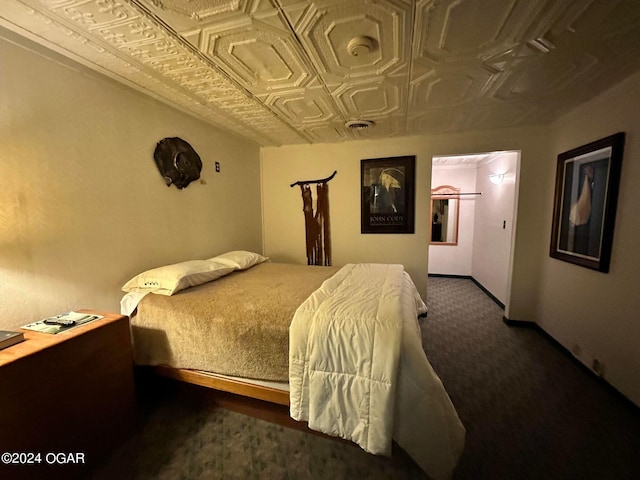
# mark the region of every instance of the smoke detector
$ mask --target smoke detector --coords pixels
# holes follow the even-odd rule
[[[375,124],[374,123],[373,121],[363,120],[353,120],[345,123],[345,126],[351,129],[357,130],[362,129],[366,129],[371,127]]]
[[[347,45],[347,49],[349,54],[355,57],[365,55],[371,52],[374,48],[374,41],[372,38],[365,36],[357,36],[349,41]]]

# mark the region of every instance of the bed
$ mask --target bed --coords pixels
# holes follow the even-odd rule
[[[127,282],[121,308],[131,319],[136,364],[152,366],[162,375],[273,402],[289,405],[291,418],[307,422],[311,429],[353,441],[370,453],[389,456],[393,439],[434,479],[450,477],[463,447],[465,431],[441,382],[431,367],[422,348],[417,316],[427,311],[409,276],[400,265],[351,264],[338,268],[273,263],[256,253],[237,251],[206,260],[187,262],[187,267],[169,266],[170,274],[148,271]]]

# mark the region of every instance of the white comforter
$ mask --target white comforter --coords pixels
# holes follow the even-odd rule
[[[422,348],[417,316],[427,311],[413,283],[401,265],[365,264],[348,264],[329,279],[298,308],[290,328],[290,401],[292,418],[307,422],[312,429],[353,441],[370,453],[389,455],[393,438],[433,479],[444,479],[450,477],[463,447],[465,431],[440,380],[431,367]]]

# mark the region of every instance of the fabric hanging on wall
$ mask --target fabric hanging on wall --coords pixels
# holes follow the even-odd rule
[[[328,184],[324,182],[317,184],[316,207],[316,213],[313,212],[313,201],[311,188],[308,183],[300,184],[303,202],[303,210],[305,221],[306,247],[308,265],[318,265],[331,266],[331,247],[328,190]]]

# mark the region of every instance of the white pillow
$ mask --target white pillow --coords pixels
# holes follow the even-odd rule
[[[156,268],[146,271],[134,277],[123,286],[122,290],[126,292],[152,293],[170,296],[179,291],[186,288],[199,285],[217,279],[234,271],[234,267],[224,264],[209,260],[193,260]]]
[[[239,250],[237,251],[233,251],[208,259],[211,261],[217,262],[232,267],[237,270],[245,270],[257,264],[267,261],[268,258],[256,253]]]

